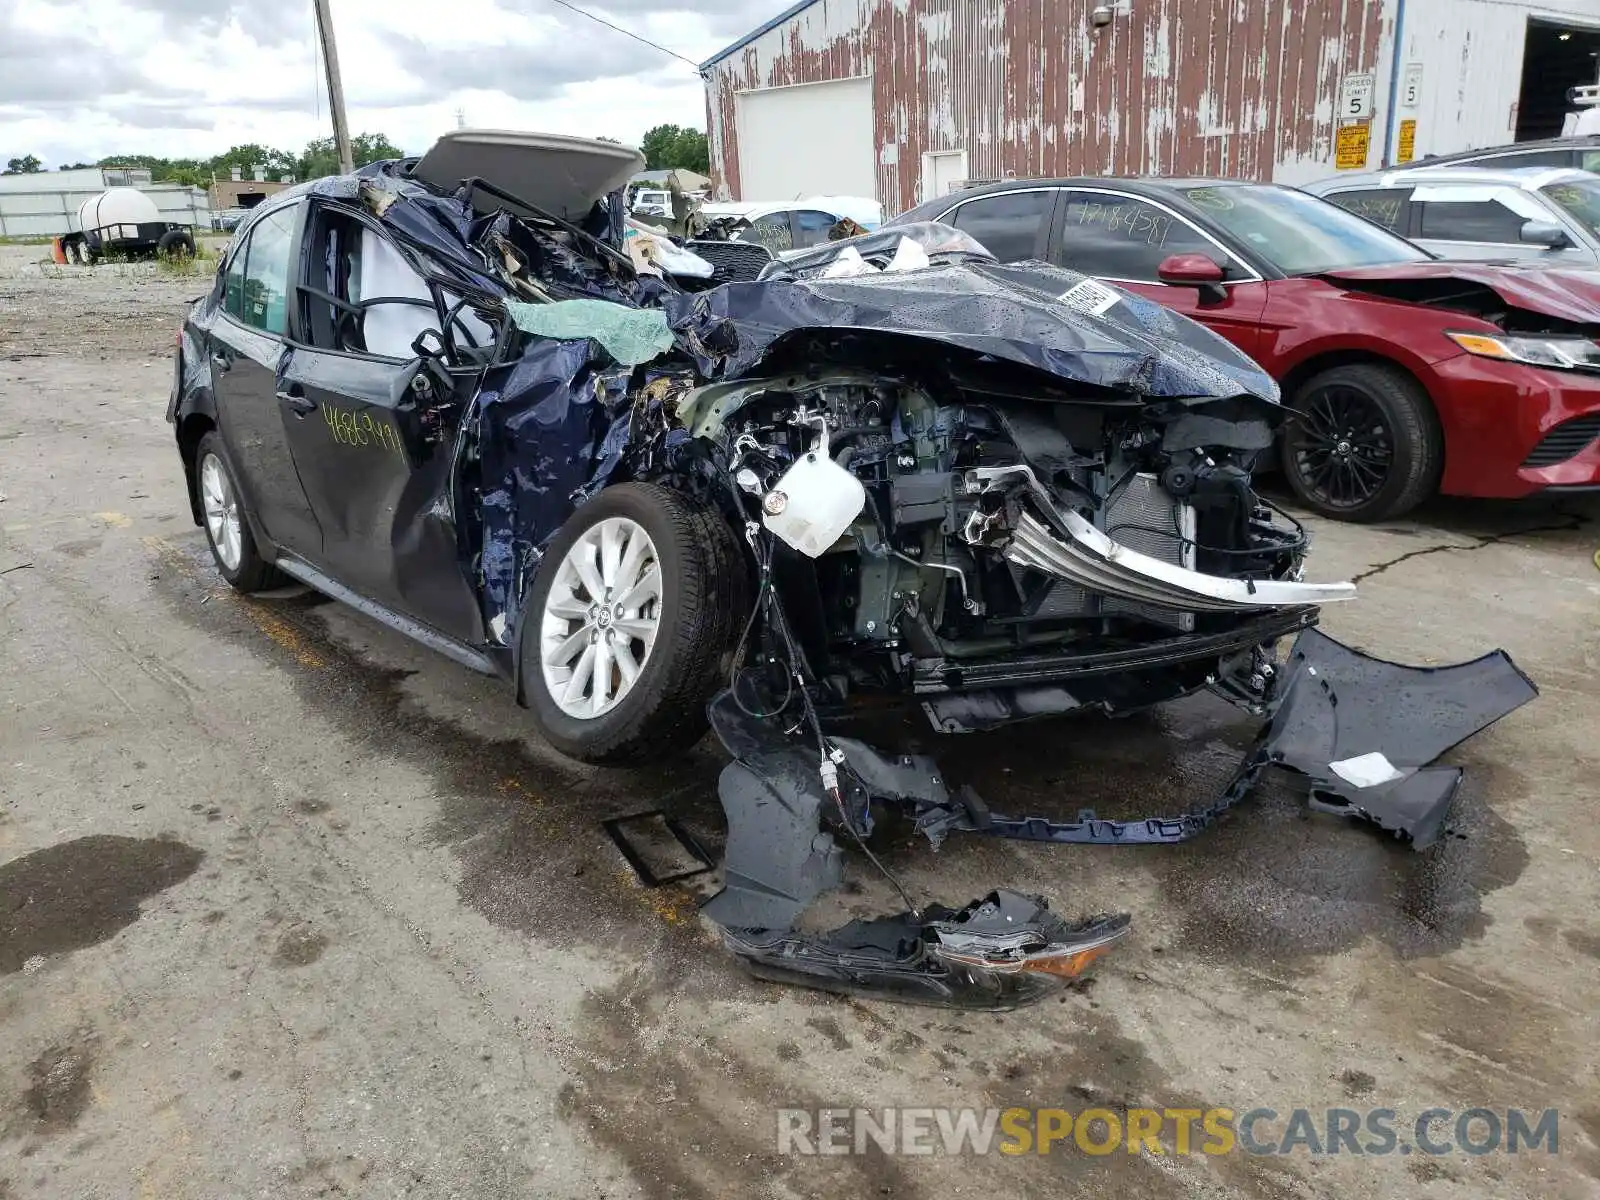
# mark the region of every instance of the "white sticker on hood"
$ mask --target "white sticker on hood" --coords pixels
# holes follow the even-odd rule
[[[1092,279],[1086,279],[1060,295],[1057,299],[1080,313],[1097,317],[1103,315],[1123,298],[1118,292]]]
[[[1329,768],[1341,778],[1359,788],[1371,787],[1403,778],[1405,773],[1395,767],[1383,753],[1374,751],[1347,759],[1329,763]]]

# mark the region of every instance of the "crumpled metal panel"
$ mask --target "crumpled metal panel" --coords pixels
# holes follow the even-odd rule
[[[1138,396],[1200,402],[1246,395],[1277,414],[1279,391],[1270,377],[1223,338],[1153,302],[1128,294],[1102,316],[1085,315],[1058,301],[1061,294],[1085,280],[1079,273],[1038,264],[1011,266],[969,262],[914,272],[826,279],[730,283],[706,292],[680,294],[666,301],[669,320],[681,343],[709,379],[732,379],[781,362],[784,351],[809,333],[889,335],[923,340],[1045,372],[1067,382]]]

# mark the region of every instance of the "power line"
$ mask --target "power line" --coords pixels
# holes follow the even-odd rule
[[[699,72],[699,64],[679,53],[632,32],[580,7],[565,0],[551,0],[555,3],[574,12],[687,64]]]

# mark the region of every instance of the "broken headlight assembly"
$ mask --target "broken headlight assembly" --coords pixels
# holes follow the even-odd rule
[[[1477,356],[1555,369],[1600,372],[1600,342],[1578,335],[1491,335],[1447,330],[1447,336],[1467,353]]]

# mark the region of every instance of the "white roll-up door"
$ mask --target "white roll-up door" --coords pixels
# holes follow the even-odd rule
[[[736,98],[738,153],[741,197],[745,202],[786,200],[821,194],[876,198],[876,151],[874,143],[871,78],[862,78],[742,92]]]

